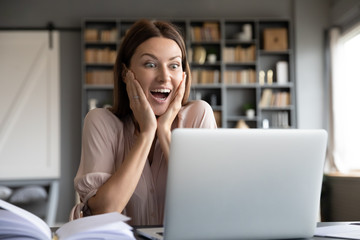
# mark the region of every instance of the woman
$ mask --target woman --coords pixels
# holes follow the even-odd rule
[[[173,25],[165,22],[140,20],[129,29],[120,47],[115,66],[114,97],[114,103],[112,111],[105,109],[95,109],[89,112],[84,121],[81,162],[74,183],[75,189],[79,194],[81,202],[74,207],[71,214],[71,219],[89,215],[117,211],[131,217],[130,225],[146,225],[163,224],[166,178],[171,137],[171,130],[175,128],[216,128],[216,124],[211,107],[204,101],[187,102],[189,95],[191,82],[189,65],[186,56],[186,49],[182,37]]]

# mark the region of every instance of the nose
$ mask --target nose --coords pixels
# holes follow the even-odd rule
[[[171,79],[171,74],[168,68],[166,67],[168,66],[162,66],[160,69],[159,67],[158,80],[162,82],[170,81]]]

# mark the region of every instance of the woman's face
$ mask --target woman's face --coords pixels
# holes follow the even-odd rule
[[[181,50],[175,41],[162,37],[154,37],[147,40],[138,46],[130,62],[130,69],[134,74],[141,86],[156,116],[162,115],[167,109],[175,94],[180,83],[183,78],[182,55]]]

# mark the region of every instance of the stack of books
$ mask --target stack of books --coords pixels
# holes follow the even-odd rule
[[[256,73],[254,69],[245,69],[243,70],[227,70],[226,69],[224,78],[226,84],[251,84],[256,83]]]
[[[87,71],[86,74],[86,84],[93,85],[113,85],[113,82],[114,74],[112,70],[95,70],[93,71]]]
[[[262,94],[261,99],[259,105],[260,108],[275,107],[286,107],[290,105],[290,93],[285,91],[281,91],[273,92],[272,89],[265,89]]]
[[[87,48],[85,51],[85,62],[88,63],[109,63],[114,64],[116,59],[116,50],[112,50],[109,48],[100,49],[96,48]]]
[[[220,71],[218,70],[203,70],[196,69],[192,70],[192,84],[196,85],[197,84],[215,84],[220,83]]]
[[[219,23],[215,22],[204,22],[202,26],[193,26],[191,29],[191,37],[192,41],[200,42],[207,41],[218,41],[220,40],[220,36]]]
[[[240,46],[232,47],[225,47],[223,51],[223,59],[225,63],[250,62],[254,62],[256,58],[255,49],[255,45],[252,45],[246,48],[239,45]]]
[[[117,31],[116,29],[102,30],[89,28],[84,31],[84,38],[86,42],[116,42],[117,38]]]

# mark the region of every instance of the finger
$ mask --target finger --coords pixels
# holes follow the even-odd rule
[[[133,81],[133,94],[134,92],[133,98],[142,101],[146,100],[146,97],[144,92],[139,82],[135,79]]]
[[[182,105],[182,101],[184,93],[185,87],[185,82],[186,81],[182,80],[178,87],[176,92],[167,110],[168,116],[173,116],[170,118],[175,118]]]
[[[135,82],[137,82],[133,73],[131,70],[127,70],[126,76],[125,78],[126,88],[127,90],[128,96],[131,100],[134,96],[138,96],[137,89]]]
[[[179,85],[177,90],[175,96],[174,100],[177,99],[181,101],[182,101],[183,96],[185,91],[185,79],[183,79]]]
[[[125,83],[128,83],[134,80],[135,79],[135,75],[134,74],[131,70],[127,69],[125,75],[124,79]]]
[[[187,75],[186,72],[183,72],[183,79],[181,83],[179,85],[180,91],[181,89],[184,90],[185,88],[186,83],[187,79]]]

